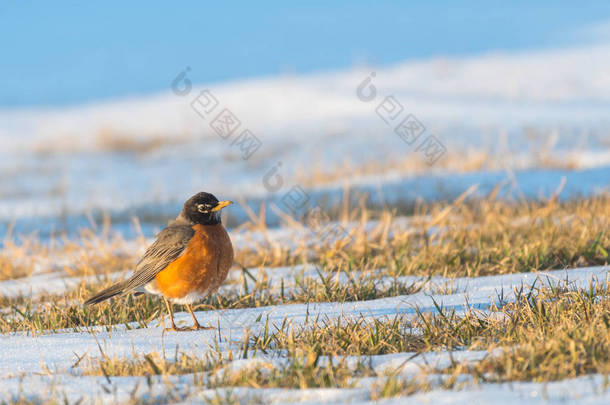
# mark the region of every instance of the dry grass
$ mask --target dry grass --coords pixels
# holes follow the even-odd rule
[[[107,276],[112,273],[127,270],[133,267],[138,257],[137,246],[143,246],[145,242],[143,237],[133,241],[129,245],[121,235],[113,232],[109,218],[105,217],[101,226],[94,223],[92,218],[92,229],[81,229],[75,239],[68,239],[64,237],[53,237],[45,243],[33,236],[23,237],[17,242],[8,236],[3,242],[3,246],[0,252],[0,280],[15,279],[29,276],[61,271],[68,276]]]
[[[498,356],[490,356],[471,367],[467,367],[467,371],[481,381],[551,381],[575,377],[586,374],[595,374],[610,375],[610,281],[606,281],[586,291],[560,291],[544,290],[536,295],[520,296],[515,303],[508,304],[504,310],[509,319],[504,326],[504,333],[498,335],[493,342],[481,342],[480,347],[487,343],[502,350],[502,354]]]
[[[37,258],[46,257],[48,249],[44,246],[31,238],[25,238],[21,244],[17,244],[9,239],[5,240],[3,249],[0,252],[0,281],[13,279],[30,276],[34,269],[34,265]]]
[[[101,376],[109,377],[112,376],[142,376],[165,375],[175,375],[208,372],[212,371],[217,367],[219,363],[216,359],[210,358],[198,358],[186,355],[182,353],[175,353],[173,358],[168,359],[156,353],[151,353],[135,359],[126,361],[125,359],[117,358],[111,358],[104,355],[100,358],[94,359],[90,359],[84,364],[80,368],[84,375]]]
[[[119,133],[115,131],[107,129],[103,129],[97,133],[95,139],[96,149],[105,152],[116,152],[140,154],[144,154],[156,150],[174,145],[185,143],[191,139],[183,135],[175,134],[164,135],[158,134],[144,138],[135,136],[132,134],[127,134]]]
[[[312,165],[295,170],[297,183],[310,187],[336,183],[340,184],[347,178],[385,175],[389,173],[414,174],[430,173],[430,165],[421,154],[411,154],[401,159],[389,158],[382,160],[370,160],[355,162],[348,158],[329,166],[322,158],[318,161],[314,160]],[[504,168],[499,161],[498,156],[491,154],[488,150],[480,149],[471,149],[456,151],[447,151],[445,155],[434,164],[435,168],[449,170],[456,172],[467,172],[485,170],[500,170]]]
[[[34,147],[35,152],[39,155],[46,156],[51,155],[82,152],[125,153],[140,155],[148,153],[164,148],[186,143],[193,141],[192,137],[182,134],[175,133],[171,134],[152,134],[146,137],[142,137],[132,133],[120,132],[110,128],[102,128],[93,135],[91,143],[80,142],[74,139],[71,135],[57,136],[50,140],[40,140]]]
[[[360,364],[356,367],[348,366],[344,360],[337,363],[328,362],[320,363],[321,356],[312,351],[304,355],[292,357],[287,365],[283,367],[258,367],[254,369],[247,369],[234,372],[227,372],[215,375],[210,381],[209,387],[232,387],[239,386],[257,388],[297,388],[301,389],[312,388],[351,388],[357,386],[356,377],[366,377],[375,375],[373,370],[368,366]]]
[[[30,276],[32,272],[32,268],[25,265],[21,263],[16,262],[13,258],[0,257],[0,281],[13,279]]]
[[[460,315],[439,307],[432,313],[417,312],[416,316],[397,316],[392,319],[370,319],[363,317],[356,319],[317,320],[310,325],[293,328],[290,322],[274,327],[275,331],[271,333],[268,324],[262,334],[251,337],[250,348],[265,353],[271,351],[284,350],[290,353],[296,353],[306,347],[324,355],[373,355],[408,352],[423,352],[435,350],[492,350],[496,347],[515,348],[514,352],[521,353],[527,347],[532,351],[544,353],[540,348],[545,346],[551,353],[547,360],[552,362],[547,371],[537,363],[530,365],[543,374],[552,377],[551,371],[560,371],[555,366],[562,361],[560,356],[569,356],[578,365],[565,361],[566,367],[578,375],[585,373],[610,373],[610,279],[592,284],[590,289],[573,291],[563,287],[547,287],[529,292],[517,290],[516,302],[505,303],[501,308],[495,308],[502,316],[495,315],[491,317],[473,310]],[[503,356],[487,358],[492,363],[502,360]]]
[[[397,221],[390,211],[376,213],[363,207],[358,210],[347,210],[342,216],[357,224],[369,224],[368,228],[357,226],[351,229],[350,245],[343,240],[312,245],[305,240],[292,251],[284,253],[281,261],[271,260],[277,250],[273,244],[257,251],[253,262],[283,264],[319,261],[319,278],[297,280],[295,288],[285,289],[262,278],[252,288],[231,289],[229,293],[213,295],[200,305],[199,309],[222,309],[255,307],[291,303],[334,301],[338,302],[364,300],[416,293],[420,287],[399,282],[383,287],[377,282],[380,275],[392,278],[408,275],[430,276],[441,275],[446,277],[491,275],[607,264],[610,245],[609,223],[610,213],[610,197],[604,196],[564,203],[552,202],[510,203],[496,200],[492,196],[484,200],[459,200],[450,205],[434,204],[419,206],[408,227],[398,228],[392,225]],[[126,305],[114,306],[108,303],[85,309],[79,303],[93,291],[110,284],[107,277],[116,272],[130,269],[138,258],[136,249],[126,249],[124,240],[103,229],[101,237],[85,230],[78,241],[65,241],[52,248],[31,242],[26,245],[8,245],[1,253],[5,270],[3,278],[29,273],[20,264],[27,258],[34,260],[43,259],[53,264],[56,257],[70,258],[61,268],[69,276],[99,276],[99,282],[83,282],[71,292],[57,296],[48,295],[0,300],[4,308],[10,307],[10,315],[0,319],[0,332],[58,330],[117,324],[140,328],[160,312],[160,303],[151,297],[132,299]],[[338,283],[335,278],[338,273],[348,276],[348,283]],[[251,276],[243,269],[241,283]],[[249,253],[238,250],[238,257],[245,258]],[[371,229],[370,220],[378,221]],[[359,276],[351,276],[357,269]]]
[[[125,299],[124,305],[115,305],[111,302],[107,302],[91,307],[85,307],[81,304],[82,300],[76,302],[67,296],[51,295],[44,295],[34,302],[25,298],[6,300],[3,304],[10,308],[10,315],[0,317],[0,333],[5,333],[25,331],[34,334],[60,332],[67,329],[74,332],[84,331],[93,326],[102,326],[109,330],[118,325],[122,325],[129,329],[148,327],[148,323],[155,319],[160,315],[162,308],[161,303],[156,298],[148,296],[137,298],[130,296]]]
[[[272,353],[282,350],[288,353],[288,357],[301,355],[309,350],[320,355],[335,356],[356,355],[375,355],[416,351],[424,351],[432,346],[426,344],[425,338],[414,329],[414,321],[408,318],[396,316],[392,320],[359,318],[355,319],[316,319],[304,326],[293,327],[290,322],[286,322],[280,326],[275,325],[271,327],[267,324],[263,333],[250,337],[249,348],[255,352]]]
[[[418,313],[412,317],[395,317],[391,319],[358,319],[308,322],[295,328],[287,319],[280,325],[266,325],[263,332],[255,336],[245,335],[239,352],[224,358],[220,352],[212,350],[204,359],[176,353],[172,361],[155,354],[136,359],[111,359],[104,356],[83,367],[83,372],[88,375],[122,376],[129,375],[160,375],[200,373],[199,380],[206,387],[236,386],[276,388],[352,387],[357,385],[357,377],[376,375],[363,356],[357,364],[348,364],[345,355],[365,356],[394,353],[465,349],[470,350],[489,350],[490,355],[477,363],[455,363],[447,369],[424,368],[417,378],[405,379],[393,374],[379,381],[372,389],[372,399],[398,395],[406,395],[440,387],[427,378],[440,372],[446,375],[441,384],[443,388],[455,387],[460,375],[471,375],[475,381],[550,381],[590,374],[610,375],[610,280],[593,284],[589,290],[570,290],[563,288],[545,288],[526,294],[517,292],[517,300],[497,309],[504,315],[491,317],[472,311],[460,316],[442,309],[435,313]],[[279,353],[287,361],[281,366],[264,361],[255,367],[233,370],[225,366],[235,357],[247,358],[259,355],[273,356]]]
[[[165,311],[163,304],[157,297],[145,295],[138,297],[129,296],[119,299],[123,301],[121,305],[115,305],[113,301],[106,301],[94,306],[86,307],[81,304],[85,298],[101,286],[83,282],[76,288],[66,294],[56,295],[43,295],[36,297],[21,297],[14,299],[0,299],[0,307],[10,308],[12,315],[0,319],[0,333],[23,331],[35,333],[60,331],[66,329],[80,332],[91,326],[103,326],[110,330],[113,325],[122,325],[128,328],[142,328]],[[225,293],[212,295],[196,306],[195,310],[219,310],[249,308],[283,304],[317,302],[340,302],[366,300],[410,294],[420,291],[421,285],[396,281],[381,285],[375,278],[365,277],[354,279],[346,284],[319,272],[319,279],[310,278],[298,279],[294,288],[272,287],[268,280],[260,280],[251,288],[234,288]],[[103,286],[111,284],[107,281]]]
[[[481,171],[502,171],[509,167],[515,170],[536,168],[573,170],[582,168],[582,156],[578,154],[568,154],[555,151],[553,143],[546,143],[545,138],[550,134],[536,134],[533,138],[527,152],[520,155],[522,163],[516,163],[515,151],[494,152],[493,147],[464,148],[454,144],[443,156],[434,163],[434,169],[455,173],[463,173]],[[329,162],[322,158],[318,159],[312,159],[310,164],[306,167],[300,167],[295,170],[297,183],[310,187],[331,184],[342,184],[346,178],[370,177],[377,177],[390,174],[411,175],[430,175],[431,167],[423,154],[413,151],[401,157],[372,158],[360,161],[355,161],[348,157],[335,162]]]
[[[392,234],[381,232],[355,236],[353,244],[328,251],[321,257],[326,269],[345,271],[352,269],[388,268],[388,275],[439,275],[447,277],[464,276],[472,277],[608,264],[610,244],[610,197],[604,196],[590,199],[560,203],[554,202],[538,202],[508,203],[491,199],[471,201],[448,206],[439,204],[425,205],[418,208],[418,218],[428,218],[420,226],[419,232],[407,231]]]
[[[304,346],[302,352],[289,358],[281,365],[263,361],[252,367],[234,369],[230,367],[230,363],[237,358],[247,358],[254,355],[247,346],[248,336],[244,341],[244,351],[239,353],[230,353],[225,359],[220,351],[209,350],[203,358],[176,352],[171,360],[156,353],[148,354],[134,359],[112,358],[103,355],[98,358],[78,361],[74,368],[84,375],[103,376],[107,378],[119,376],[141,376],[195,374],[193,383],[207,388],[243,386],[257,388],[327,388],[352,387],[356,385],[355,376],[371,376],[376,375],[371,368],[363,363],[349,365],[342,358],[335,362],[327,360],[322,354]]]
[[[550,381],[590,374],[610,375],[610,280],[599,280],[587,290],[574,290],[565,286],[516,291],[515,302],[501,302],[494,317],[473,311],[460,314],[439,307],[435,312],[385,318],[310,319],[305,326],[292,324],[288,319],[282,325],[267,324],[261,333],[246,333],[239,352],[226,356],[213,348],[204,356],[177,353],[169,358],[156,354],[131,359],[100,357],[81,362],[76,369],[85,374],[106,376],[195,374],[200,387],[279,387],[283,388],[352,387],[358,384],[358,377],[374,376],[378,379],[371,389],[371,399],[407,395],[436,388],[461,388],[464,374],[476,382],[529,381]],[[313,277],[294,276],[289,286],[271,281],[272,270],[259,271],[256,278],[248,269],[236,267],[230,288],[207,298],[196,309],[208,310],[249,308],[292,303],[361,301],[421,292],[422,285],[403,282],[399,276],[482,276],[608,264],[610,201],[609,195],[574,201],[500,202],[492,195],[484,199],[471,200],[463,198],[451,203],[418,205],[407,226],[396,226],[401,221],[390,210],[374,211],[362,205],[355,209],[347,204],[335,216],[352,225],[350,239],[314,243],[303,235],[286,250],[271,238],[260,249],[238,251],[238,263],[286,265],[308,262],[317,263],[318,273]],[[0,254],[1,278],[29,275],[33,266],[19,267],[28,260],[54,264],[61,256],[63,273],[70,276],[94,276],[64,294],[1,298],[0,333],[87,330],[92,326],[142,328],[163,312],[160,300],[151,296],[121,298],[121,306],[109,301],[90,308],[80,304],[91,292],[110,284],[113,272],[129,270],[137,258],[133,244],[126,250],[123,239],[83,232],[81,239],[47,247],[32,241],[29,245],[8,244]],[[455,363],[445,370],[423,369],[417,379],[405,379],[399,375],[377,376],[364,356],[440,350],[490,350],[493,354],[476,363]],[[231,370],[226,363],[241,357],[272,356],[282,353],[285,363],[244,370]],[[455,293],[450,281],[433,293]],[[439,384],[427,379],[441,372],[447,375]],[[363,356],[357,365],[344,361],[346,356]],[[254,223],[250,226],[265,233],[264,225]]]
[[[510,202],[495,200],[495,190],[487,199],[459,199],[451,204],[439,203],[417,205],[407,227],[397,227],[395,211],[368,209],[365,204],[351,205],[349,201],[335,211],[329,210],[329,218],[339,218],[343,227],[349,231],[349,235],[335,240],[323,240],[314,232],[301,232],[290,244],[295,247],[287,248],[285,243],[270,239],[253,249],[237,251],[237,262],[247,267],[291,265],[307,262],[319,262],[325,270],[347,272],[354,270],[366,271],[385,267],[389,276],[416,275],[422,276],[437,275],[448,277],[465,276],[473,277],[607,264],[609,260],[610,238],[610,196],[606,195],[582,200],[558,202],[552,197],[546,201]],[[252,218],[252,228],[266,236],[267,229],[262,224],[263,218]],[[287,219],[288,224],[303,227],[302,223]]]

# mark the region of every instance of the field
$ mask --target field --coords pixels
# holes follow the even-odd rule
[[[144,238],[125,240],[82,231],[78,239],[4,246],[0,270],[2,301],[0,364],[4,400],[10,403],[71,403],[83,399],[110,403],[203,402],[222,403],[317,402],[391,400],[436,401],[447,397],[459,403],[506,403],[516,401],[576,400],[602,404],[610,399],[610,313],[608,261],[610,197],[602,196],[565,202],[505,202],[491,195],[483,199],[462,197],[450,203],[420,204],[411,215],[397,216],[388,210],[350,209],[340,214],[348,234],[343,238],[313,238],[309,230],[287,226],[270,230],[251,223],[231,232],[237,248],[236,264],[225,286],[195,309],[199,320],[215,329],[188,333],[163,332],[162,302],[149,296],[123,298],[87,309],[80,304],[91,291],[127,274],[147,242]],[[178,324],[191,322],[187,312],[178,312]]]
[[[363,65],[346,71],[238,80],[180,95],[171,90],[155,96],[66,107],[0,111],[0,321],[0,404],[106,403],[434,403],[485,404],[610,403],[610,197],[609,46],[598,44],[572,48],[411,61],[375,70],[377,99],[371,103],[358,92],[373,70]],[[129,275],[156,233],[177,215],[184,199],[201,190],[235,201],[222,217],[236,249],[235,262],[223,287],[195,307],[197,319],[212,329],[185,333],[163,332],[168,321],[162,301],[153,296],[127,296],[86,308],[81,303],[95,291]],[[212,119],[193,109],[193,100],[207,90],[228,110],[261,141],[252,155],[234,137],[215,132]],[[444,149],[433,161],[421,145],[389,125],[381,107],[390,94],[404,106],[399,121],[411,114],[426,127],[420,139],[437,139]],[[190,325],[189,313],[175,305],[177,325]]]

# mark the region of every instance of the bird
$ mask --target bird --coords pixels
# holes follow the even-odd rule
[[[165,303],[171,322],[171,327],[164,330],[179,331],[211,329],[200,325],[192,309],[193,303],[204,298],[217,290],[226,278],[234,260],[234,253],[231,240],[221,221],[221,210],[231,204],[233,201],[219,201],[214,195],[204,192],[199,192],[188,199],[184,204],[180,214],[156,235],[156,239],[147,249],[136,265],[133,274],[127,279],[119,282],[97,293],[85,301],[83,305],[93,305],[117,296],[123,296],[130,293],[136,294],[147,293],[161,296]],[[175,325],[172,304],[185,305],[193,320],[193,326],[180,328]]]

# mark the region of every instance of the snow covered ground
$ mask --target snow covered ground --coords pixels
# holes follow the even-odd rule
[[[145,377],[88,377],[78,375],[72,366],[84,354],[94,359],[102,354],[111,358],[127,358],[153,353],[173,353],[177,351],[192,355],[202,356],[210,350],[239,352],[244,333],[254,334],[262,331],[268,318],[270,325],[279,325],[287,318],[296,326],[309,324],[315,319],[325,320],[358,318],[377,319],[413,314],[416,308],[423,312],[437,312],[437,305],[460,312],[473,308],[482,316],[493,315],[488,308],[513,300],[516,289],[525,288],[525,293],[535,285],[587,288],[593,283],[604,283],[610,276],[608,266],[567,270],[475,278],[460,278],[452,280],[454,294],[434,294],[435,288],[446,284],[448,280],[438,277],[417,280],[426,286],[416,294],[359,302],[297,304],[236,310],[196,312],[201,323],[220,326],[218,330],[182,333],[165,333],[155,320],[146,328],[127,330],[119,325],[110,333],[94,327],[87,332],[50,332],[33,335],[27,331],[0,336],[0,396],[4,399],[23,397],[42,398],[52,395],[75,401],[81,398],[109,403],[128,400],[133,395],[144,398],[167,395],[171,392],[186,401],[202,401],[219,393],[214,391],[197,389],[188,383],[195,377],[187,375],[165,377],[148,387]],[[610,393],[601,376],[588,376],[568,382],[492,384],[472,385],[449,394],[440,390],[417,394],[401,401],[451,401],[455,403],[497,403],[498,394],[506,404],[522,399],[528,403],[561,403],[578,400],[596,404],[608,403]],[[371,379],[363,379],[357,388],[344,390],[328,389],[288,390],[243,388],[231,390],[232,394],[244,399],[262,396],[270,403],[301,401],[328,403],[351,401],[368,402]],[[421,365],[446,367],[450,360],[476,361],[494,353],[457,351],[452,353],[436,352],[419,355],[412,353],[370,356],[371,364],[380,379],[389,370],[405,375],[416,375]],[[260,354],[249,360],[235,360],[228,367],[235,369],[264,364],[275,364],[284,360],[281,353]],[[311,267],[277,269],[277,276],[286,279],[311,273]],[[45,277],[28,279],[33,291],[42,290],[50,285]],[[0,283],[2,293],[9,296],[20,289],[10,280]],[[188,313],[178,313],[177,324],[190,322]],[[252,269],[252,273],[263,272],[273,275],[276,269]],[[51,285],[55,293],[60,291]]]
[[[137,214],[147,234],[173,216],[185,197],[203,188],[225,198],[242,199],[257,211],[260,201],[278,201],[296,184],[315,196],[338,193],[346,186],[370,192],[374,199],[408,203],[419,197],[436,199],[457,196],[473,183],[481,183],[485,191],[502,181],[508,184],[510,194],[536,197],[552,193],[566,176],[567,181],[563,196],[585,195],[606,189],[610,159],[610,123],[607,113],[610,106],[609,45],[591,45],[565,49],[492,54],[413,61],[382,68],[363,66],[350,70],[321,74],[295,75],[243,80],[191,89],[186,95],[176,95],[171,89],[155,96],[64,108],[0,110],[0,237],[11,228],[16,234],[37,231],[44,237],[55,231],[72,231],[106,212],[126,234],[135,233],[129,222]],[[426,128],[416,143],[408,144],[393,129],[410,113]],[[225,140],[210,126],[216,115],[226,107],[242,124]],[[428,165],[421,144],[431,134],[446,148],[434,164]],[[236,141],[239,133],[246,128],[261,141],[255,152]],[[209,116],[194,111],[192,101],[213,99],[219,103]],[[233,212],[235,223],[243,222],[246,213],[236,208]],[[210,90],[202,100],[200,90]],[[270,225],[278,220],[270,214]]]
[[[238,250],[295,249],[300,242],[313,249],[320,241],[302,226],[289,220],[316,206],[330,213],[346,199],[355,206],[364,194],[368,205],[397,211],[387,232],[423,232],[408,214],[415,201],[449,201],[465,193],[482,198],[499,186],[498,196],[517,200],[548,199],[558,192],[560,200],[607,193],[610,183],[610,44],[600,43],[569,48],[489,53],[405,61],[388,67],[359,65],[345,71],[252,78],[190,88],[179,70],[168,81],[167,91],[151,96],[56,108],[36,107],[0,110],[0,248],[29,233],[44,246],[58,234],[76,235],[82,227],[101,233],[111,222],[109,239],[117,232],[126,237],[112,254],[125,257],[141,252],[154,233],[179,212],[183,200],[202,189],[235,202],[224,219]],[[246,334],[261,333],[267,320],[274,326],[288,319],[296,326],[309,326],[318,320],[356,319],[379,320],[437,312],[439,307],[461,314],[474,310],[480,317],[502,316],[497,306],[514,300],[517,288],[526,292],[542,286],[586,289],[593,284],[607,285],[610,275],[607,266],[472,278],[388,276],[381,269],[367,273],[359,269],[331,276],[341,285],[373,276],[379,285],[397,282],[418,287],[413,294],[350,302],[318,302],[196,312],[199,321],[219,328],[183,334],[164,333],[159,318],[141,325],[110,325],[58,331],[16,332],[0,335],[0,402],[28,398],[34,402],[49,398],[116,403],[126,401],[223,402],[306,403],[370,403],[374,385],[386,380],[388,371],[406,377],[418,375],[424,366],[438,371],[429,375],[436,388],[381,403],[533,404],[562,403],[610,404],[609,376],[591,375],[555,382],[474,383],[466,373],[459,389],[444,390],[442,369],[455,360],[475,363],[498,352],[460,350],[344,357],[353,367],[364,358],[375,372],[374,377],[355,377],[352,389],[206,388],[194,383],[202,376],[193,374],[153,377],[97,377],[83,375],[75,363],[103,358],[130,359],[153,353],[183,353],[200,357],[209,352],[239,353]],[[83,282],[101,281],[102,275],[82,277],[67,271],[84,259],[69,250],[24,260],[32,276],[0,281],[0,300],[67,294]],[[220,294],[252,289],[263,278],[271,295],[295,291],[302,280],[320,278],[317,262],[302,266],[250,268],[251,280],[235,268]],[[282,367],[287,360],[284,352],[273,350],[227,363],[226,370]],[[291,212],[289,194],[295,191],[306,193],[306,206]],[[381,221],[342,224],[368,236]],[[399,132],[404,119],[423,125],[415,132]],[[228,110],[240,127],[216,125]],[[9,305],[0,309],[0,322],[18,315]],[[181,311],[176,317],[178,324],[190,324],[190,314]],[[253,230],[264,213],[265,231]],[[244,143],[246,129],[258,142]],[[586,254],[598,255],[597,241]],[[446,230],[432,227],[425,235]]]

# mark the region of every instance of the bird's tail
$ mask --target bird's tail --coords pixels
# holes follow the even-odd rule
[[[106,300],[123,293],[126,283],[122,281],[107,288],[99,292],[88,299],[84,303],[84,305],[91,305],[99,303]]]

